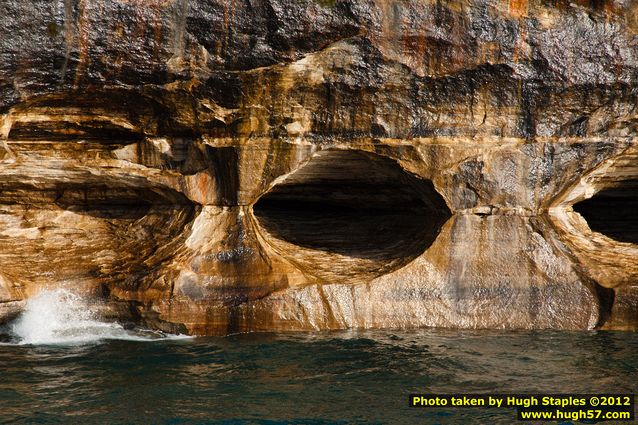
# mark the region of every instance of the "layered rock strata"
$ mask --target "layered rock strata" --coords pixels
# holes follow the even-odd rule
[[[218,335],[249,331],[432,326],[466,328],[634,329],[638,327],[638,6],[636,0],[557,2],[504,1],[266,0],[231,2],[211,0],[12,0],[6,2],[0,34],[0,322],[17,315],[26,299],[44,288],[63,286],[107,300],[112,317],[170,331]]]

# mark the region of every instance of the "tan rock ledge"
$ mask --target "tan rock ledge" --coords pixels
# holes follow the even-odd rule
[[[215,335],[251,331],[434,326],[464,328],[638,329],[638,217],[638,58],[636,2],[526,2],[462,0],[448,2],[339,0],[334,2],[266,0],[257,3],[205,0],[155,2],[151,19],[144,1],[47,2],[29,0],[5,2],[0,34],[0,323],[14,317],[27,299],[43,288],[65,287],[105,300],[105,316],[172,331]]]

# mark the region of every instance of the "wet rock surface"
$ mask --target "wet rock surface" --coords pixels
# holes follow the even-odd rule
[[[166,330],[203,334],[269,330],[433,326],[474,328],[636,329],[638,322],[635,288],[638,277],[636,186],[638,172],[638,4],[634,0],[593,2],[461,1],[258,1],[234,2],[163,0],[6,1],[0,36],[0,322],[16,314],[23,300],[45,287],[63,286],[110,300],[110,316]]]

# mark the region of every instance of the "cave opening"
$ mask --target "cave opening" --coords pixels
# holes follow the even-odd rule
[[[55,205],[73,212],[92,216],[97,218],[123,220],[138,220],[148,215],[152,210],[156,213],[161,213],[170,215],[173,210],[184,209],[193,210],[193,204],[180,193],[165,189],[118,187],[92,186],[90,187],[66,187],[56,191]]]
[[[77,213],[89,215],[98,218],[108,219],[137,220],[146,216],[150,211],[153,204],[148,196],[140,190],[99,187],[92,187],[90,188],[69,188],[59,191],[56,197],[56,205],[67,210]]]
[[[0,206],[8,207],[25,205],[34,210],[47,210],[59,208],[76,213],[91,216],[97,218],[130,221],[135,221],[143,218],[150,214],[163,214],[168,216],[179,211],[184,211],[190,214],[196,206],[184,195],[167,187],[159,187],[145,186],[136,182],[123,183],[115,179],[103,178],[102,182],[73,183],[47,182],[40,182],[36,185],[10,181],[0,184]]]
[[[425,251],[433,242],[443,224],[451,214],[443,199],[436,191],[431,181],[419,178],[405,171],[394,160],[374,154],[357,151],[326,150],[317,154],[303,167],[275,186],[254,205],[253,210],[262,227],[272,236],[298,246],[335,253],[355,258],[385,261],[410,260]]]
[[[587,222],[591,230],[605,235],[617,241],[638,244],[638,180],[626,180],[613,187],[605,188],[597,193],[593,197],[580,202],[573,206],[574,211],[578,212]]]

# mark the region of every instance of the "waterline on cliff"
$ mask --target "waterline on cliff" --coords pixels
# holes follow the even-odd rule
[[[25,309],[11,325],[8,329],[13,344],[26,345],[75,345],[95,343],[105,340],[120,340],[151,341],[161,339],[189,338],[182,335],[167,335],[163,333],[142,329],[128,330],[118,323],[100,320],[93,301],[62,288],[41,292],[27,301]]]

